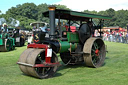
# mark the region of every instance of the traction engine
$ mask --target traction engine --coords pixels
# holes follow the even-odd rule
[[[43,13],[44,18],[45,17],[49,17],[50,21],[50,30],[49,37],[46,37],[47,32],[44,32],[37,28],[37,30],[33,31],[34,37],[34,43],[28,45],[26,50],[21,54],[17,64],[19,64],[19,67],[24,74],[25,74],[39,78],[48,78],[53,76],[57,70],[57,68],[61,65],[59,61],[58,60],[57,54],[60,54],[60,57],[65,65],[73,65],[81,63],[85,63],[86,66],[97,68],[103,65],[105,59],[106,53],[105,45],[103,41],[100,37],[92,37],[92,31],[88,23],[81,23],[83,22],[87,22],[91,20],[93,19],[91,18],[97,18],[101,20],[103,20],[107,18],[109,19],[109,17],[89,14],[78,12],[66,10],[58,9],[57,10],[55,6],[49,6],[49,11]],[[75,27],[71,26],[71,21],[80,21],[80,24],[79,29],[76,29],[76,27],[74,32],[72,28],[74,28]],[[68,20],[69,22],[68,29],[67,29],[63,26],[61,26],[60,21],[60,19]],[[55,27],[55,18],[59,20],[58,28],[56,25]],[[67,30],[62,30],[64,28]]]
[[[12,36],[11,38],[10,35],[7,31],[7,26],[4,22],[3,26],[3,30],[2,27],[1,29],[2,25],[0,25],[0,52],[6,52],[12,50],[16,49],[15,48],[15,40]]]

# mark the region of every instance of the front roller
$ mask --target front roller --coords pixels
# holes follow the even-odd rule
[[[4,45],[1,45],[0,48],[1,53],[2,52],[6,52],[12,50],[10,49],[14,49],[12,47],[14,46],[11,46],[11,41],[9,39],[5,39],[5,41]]]
[[[94,38],[92,37],[88,39],[85,43],[83,48],[84,56],[83,54],[84,61],[86,65],[92,67],[96,67],[94,68],[102,66],[104,63],[105,58],[106,54],[105,44],[104,44],[103,40],[99,38]]]
[[[45,49],[39,49],[29,48],[25,50],[21,55],[18,62],[20,68],[23,73],[25,74],[39,78],[48,78],[53,76],[53,75],[56,71],[58,66],[56,65],[52,65],[46,64],[45,55]],[[52,51],[51,61],[49,62],[53,63],[57,63],[58,61],[57,55],[53,52]]]

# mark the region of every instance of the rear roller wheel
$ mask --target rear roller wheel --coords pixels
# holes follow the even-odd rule
[[[83,51],[85,54],[83,55],[84,59],[85,62],[87,66],[94,67],[99,67],[103,65],[105,59],[106,53],[105,45],[102,39],[98,38],[90,38],[85,42],[84,46]]]
[[[26,63],[27,64],[35,66],[33,65],[37,64],[43,64],[45,61],[45,49],[30,49],[30,48],[26,50],[21,54],[19,61],[19,62]],[[20,65],[19,66],[22,72],[28,75],[33,76],[39,78],[48,78],[53,76],[53,75],[56,71],[58,66],[50,67],[37,67],[35,68],[30,66]],[[55,63],[59,61],[58,60],[56,54],[53,52],[52,54],[51,63]]]

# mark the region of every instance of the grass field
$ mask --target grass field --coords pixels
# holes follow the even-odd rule
[[[0,52],[0,85],[128,85],[128,44],[117,43],[111,42],[105,42],[107,46],[108,50],[104,66],[99,68],[90,68],[86,67],[83,65],[79,65],[71,67],[72,66],[61,66],[53,78],[45,79],[39,79],[27,76],[22,73],[16,63],[18,60],[20,55],[26,48],[26,46],[22,47],[17,47],[16,50],[8,52]]]

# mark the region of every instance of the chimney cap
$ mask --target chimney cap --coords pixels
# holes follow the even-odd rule
[[[48,9],[51,10],[55,10],[56,8],[57,7],[53,5],[49,5]]]

